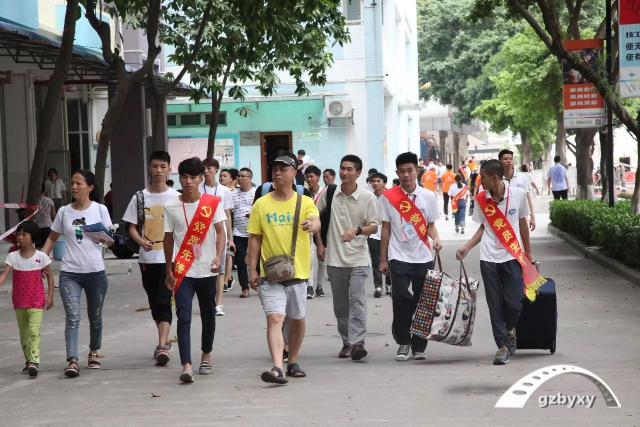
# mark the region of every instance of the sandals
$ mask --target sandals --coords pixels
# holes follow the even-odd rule
[[[299,367],[298,363],[293,363],[287,366],[287,375],[294,378],[301,378],[306,377],[306,373]]]
[[[64,372],[65,376],[70,377],[78,377],[79,375],[79,370],[78,365],[76,360],[70,360],[69,365],[65,368]]]
[[[37,377],[39,369],[39,364],[37,363],[31,362],[33,363],[29,363],[27,368],[29,376],[32,377]]]
[[[95,360],[89,360],[88,363],[88,368],[91,369],[97,369],[101,368],[101,364],[99,361]],[[94,352],[90,352],[88,356],[89,357],[94,357],[98,358],[99,356],[98,354]]]
[[[274,365],[270,370],[262,373],[261,378],[264,382],[269,383],[280,384],[284,384],[288,383],[288,379],[284,375],[282,369]],[[274,375],[274,371],[276,374],[278,375]]]
[[[210,375],[213,373],[211,361],[202,360],[199,367],[199,374],[202,375]]]

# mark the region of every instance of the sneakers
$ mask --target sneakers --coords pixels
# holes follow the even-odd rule
[[[447,216],[445,216],[445,220],[447,220],[448,222],[449,218],[448,216]]]
[[[367,356],[367,352],[362,344],[355,344],[351,349],[350,353],[352,361],[358,361],[362,359]]]
[[[180,376],[180,381],[184,382],[185,383],[190,383],[194,382],[194,375],[192,370],[190,369],[185,369],[181,375]]]
[[[313,288],[312,286],[308,286],[307,289],[307,299],[313,299],[314,297],[314,293]]]
[[[216,312],[216,316],[224,316],[225,314],[223,310],[223,305],[217,305],[215,308]]]
[[[286,364],[288,362],[289,356],[289,351],[288,349],[284,349],[283,352],[283,362]]]
[[[243,289],[239,297],[240,298],[247,298],[251,295],[250,294],[248,289]]]
[[[227,285],[226,282],[223,287],[223,292],[226,293],[230,291],[230,289]]]
[[[319,285],[316,289],[316,296],[319,297],[324,297],[326,296],[324,292],[322,287],[320,286]]]
[[[158,345],[155,350],[154,353],[154,357],[156,361],[156,365],[159,366],[163,366],[167,364],[170,360],[169,350],[169,346],[164,346]]]
[[[504,365],[508,363],[509,361],[510,355],[509,350],[505,347],[501,347],[497,352],[495,358],[494,356],[493,364],[496,365]]]
[[[461,234],[464,234],[464,227],[462,227],[461,230]]]
[[[382,296],[382,292],[383,292],[381,287],[379,287],[375,289],[374,296],[376,298],[381,298]]]
[[[399,361],[405,361],[409,360],[409,357],[410,345],[400,345],[398,351],[397,350],[396,360]]]
[[[457,227],[455,227],[455,232],[458,233],[459,232],[459,228]]]
[[[386,290],[385,294],[390,296],[391,294],[391,285],[385,285]]]
[[[227,286],[228,291],[232,290],[236,283],[234,278],[232,276],[231,279],[228,281]]]
[[[29,374],[28,369],[29,363],[27,362],[26,361],[25,366],[22,371],[23,374],[25,375]]]
[[[426,354],[423,352],[414,352],[413,355],[413,359],[416,360],[426,360],[427,358]]]
[[[515,330],[514,329],[513,334],[508,334],[507,337],[507,348],[510,354],[510,356],[512,356],[516,353],[517,347],[517,339],[515,334]]]
[[[199,367],[199,374],[202,375],[210,375],[213,373],[211,361],[202,360]]]
[[[29,377],[37,377],[39,369],[39,365],[36,363],[29,363],[27,367],[27,369]]]

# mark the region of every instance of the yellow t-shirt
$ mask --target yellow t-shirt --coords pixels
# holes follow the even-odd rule
[[[291,248],[297,192],[286,202],[275,201],[272,197],[272,192],[258,199],[251,211],[247,231],[251,234],[262,235],[260,270],[261,277],[266,277],[262,264],[264,260],[280,255],[291,253]],[[302,196],[295,257],[295,278],[305,280],[310,278],[311,259],[310,234],[302,230],[302,222],[314,216],[320,216],[312,199],[307,196]]]

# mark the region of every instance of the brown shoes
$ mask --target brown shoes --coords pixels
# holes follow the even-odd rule
[[[239,297],[240,298],[248,298],[250,296],[249,291],[248,289],[243,289]]]
[[[366,354],[368,354],[363,345],[359,344],[355,344],[351,349],[351,359],[355,361],[361,360],[362,359],[368,355]]]
[[[338,357],[341,358],[349,358],[350,356],[350,347],[346,345],[344,345],[342,349],[339,353]]]

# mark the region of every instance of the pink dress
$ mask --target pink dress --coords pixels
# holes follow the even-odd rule
[[[11,252],[7,257],[6,264],[11,266],[13,270],[13,287],[12,298],[14,309],[29,308],[44,309],[45,305],[45,297],[44,286],[42,277],[43,269],[51,263],[49,257],[42,252],[38,251],[29,259],[22,258],[19,251]]]

